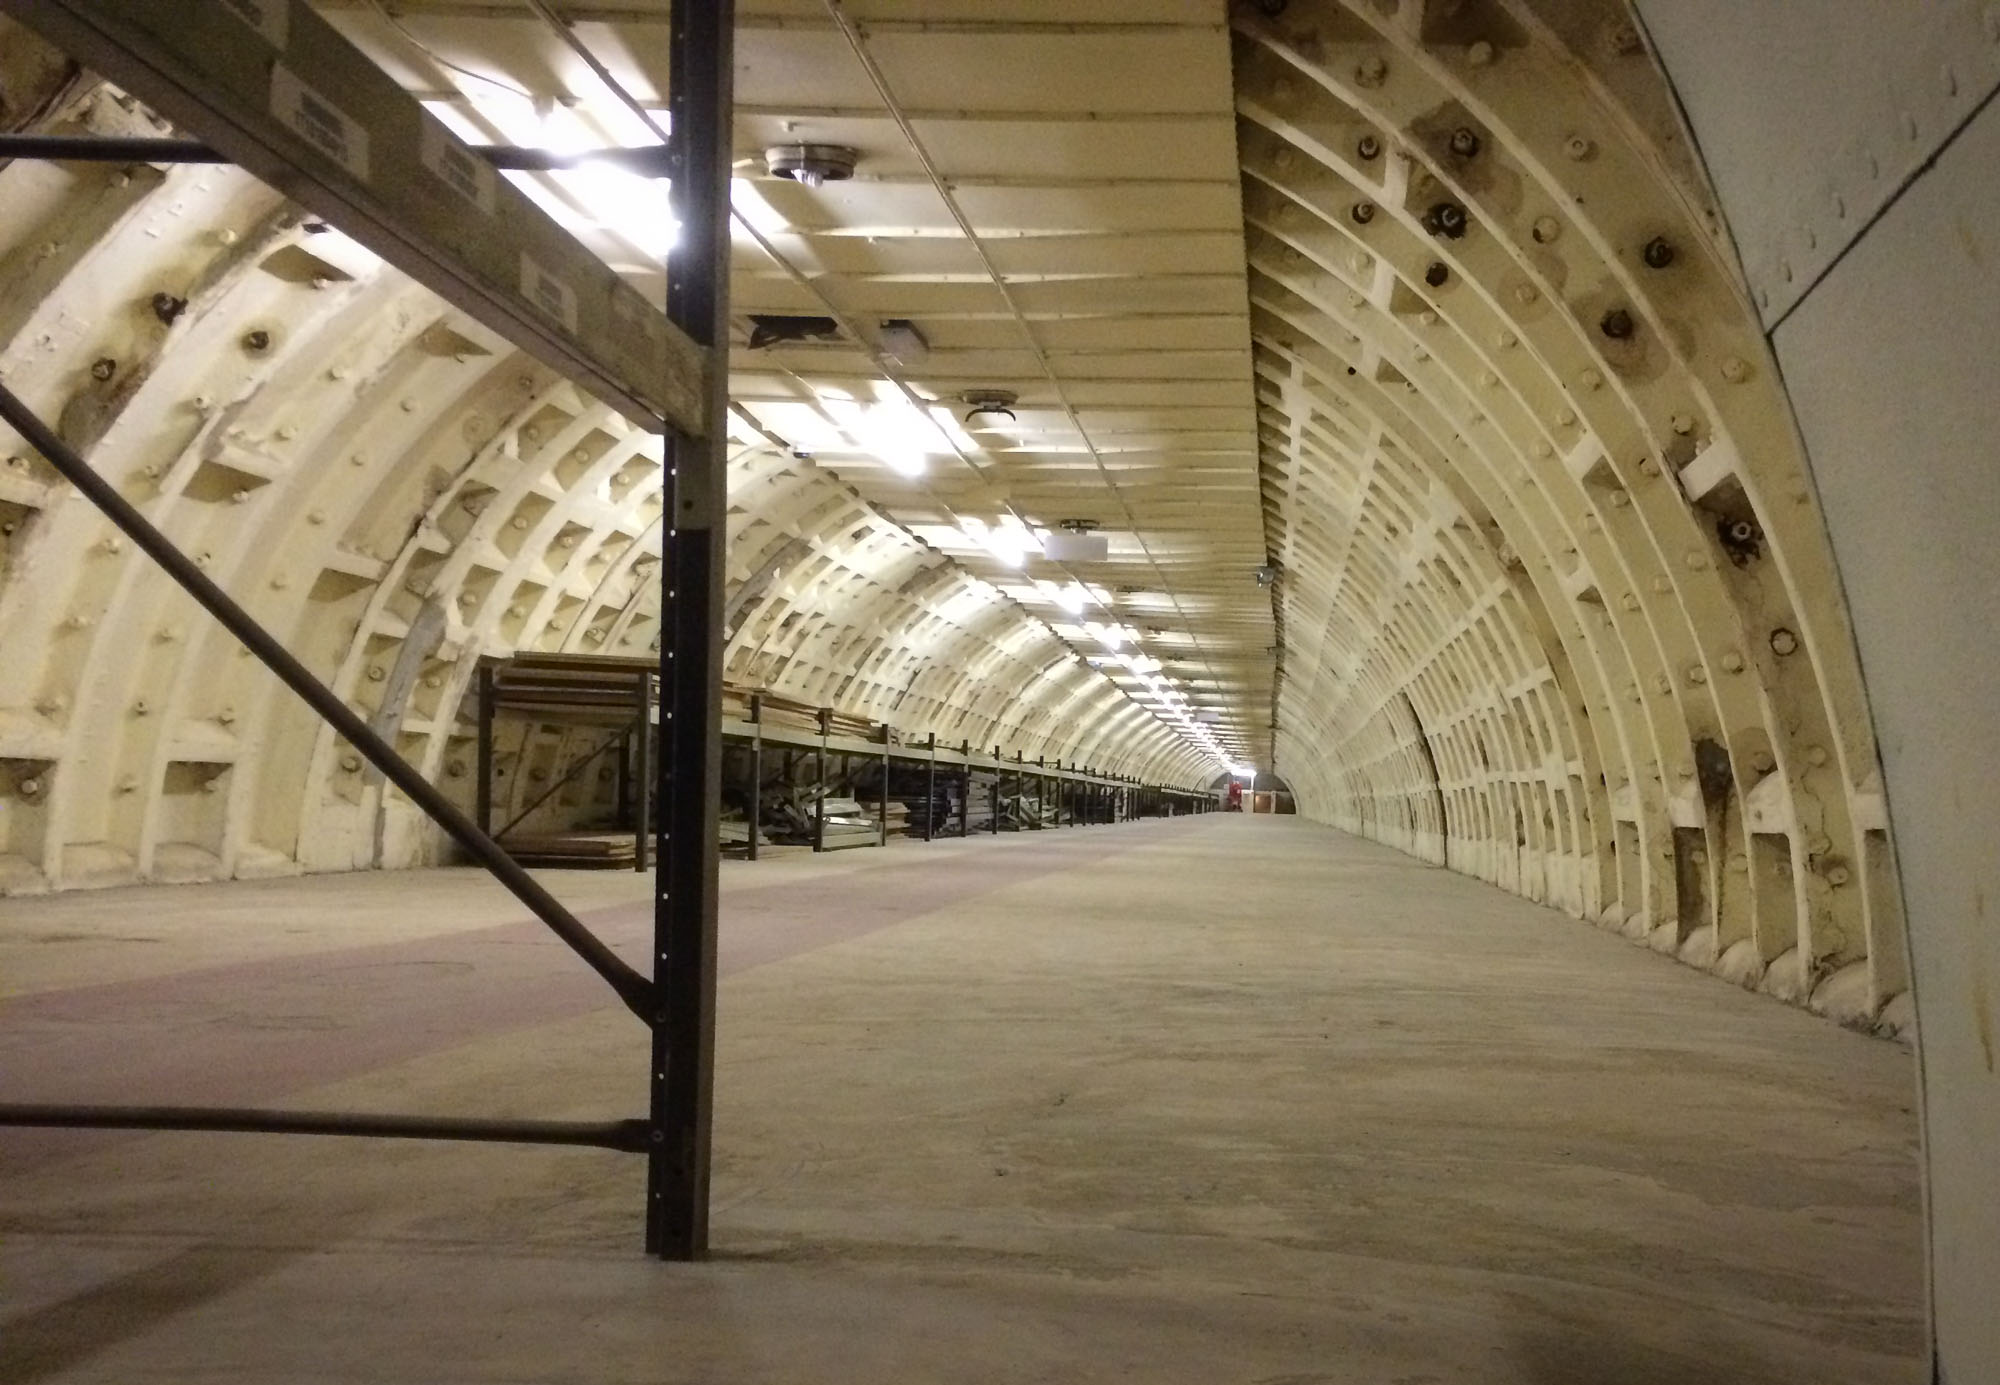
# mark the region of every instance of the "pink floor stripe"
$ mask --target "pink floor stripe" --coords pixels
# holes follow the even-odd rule
[[[36,994],[0,1002],[0,1102],[137,1103],[256,1105],[512,1030],[563,1020],[617,1005],[607,987],[535,920],[430,938],[222,966],[161,977]],[[1155,840],[1185,823],[1181,819],[1044,838],[1013,839],[943,861],[904,854],[841,876],[770,884],[742,880],[723,893],[718,965],[724,976],[867,935],[996,890],[1076,868]],[[650,906],[641,904],[587,913],[584,922],[635,965],[645,967],[651,924]],[[89,1133],[0,1129],[0,1173],[77,1146]],[[643,1065],[640,1029],[634,1021],[634,1061]]]

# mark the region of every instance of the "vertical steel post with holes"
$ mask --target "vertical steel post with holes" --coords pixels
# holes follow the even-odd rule
[[[667,316],[695,342],[714,352],[705,394],[706,437],[675,431],[667,435],[669,523],[662,600],[659,838],[655,892],[654,967],[657,1010],[652,1017],[646,1250],[664,1259],[685,1260],[704,1256],[708,1242],[716,954],[723,566],[725,536],[730,156],[731,152],[733,0],[682,0],[671,7],[669,69],[671,203],[680,231],[667,268]]]

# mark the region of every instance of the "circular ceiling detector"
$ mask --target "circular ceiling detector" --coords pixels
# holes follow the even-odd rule
[[[764,152],[766,168],[772,176],[787,179],[815,188],[827,182],[852,179],[859,153],[852,147],[828,144],[801,143],[768,147]]]
[[[1007,390],[991,389],[965,391],[960,396],[961,401],[969,407],[963,418],[968,431],[975,436],[1011,436],[1018,422],[1012,407],[1017,401],[1017,393]]]

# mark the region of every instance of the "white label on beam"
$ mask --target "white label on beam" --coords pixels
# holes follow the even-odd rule
[[[355,178],[365,183],[369,176],[369,142],[367,130],[280,63],[273,68],[270,93],[271,112],[279,121],[326,157],[339,164]]]
[[[282,52],[288,45],[290,0],[223,0],[223,8],[254,30],[275,48]]]
[[[496,214],[498,173],[487,160],[473,152],[436,121],[426,119],[422,131],[421,156],[424,166],[457,195],[489,217]]]
[[[577,295],[572,287],[547,271],[524,251],[521,257],[521,292],[537,309],[560,323],[573,335],[579,334],[579,312]]]

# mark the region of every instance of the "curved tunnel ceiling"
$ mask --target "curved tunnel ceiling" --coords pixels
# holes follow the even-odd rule
[[[1828,547],[1777,380],[1659,72],[1621,8],[1556,0],[1262,0],[1222,11],[1207,3],[968,6],[950,21],[799,1],[748,14],[739,43],[739,171],[752,198],[738,241],[726,679],[928,733],[1194,786],[1237,757],[1285,776],[1303,812],[1616,928],[1695,964],[1862,1024],[1908,1022],[1901,927],[1869,722]],[[429,772],[469,795],[462,697],[479,654],[520,649],[644,651],[657,643],[658,444],[351,243],[232,169],[10,165],[0,169],[0,366],[13,386]],[[438,850],[411,812],[20,448],[1,472],[0,890],[418,862]],[[508,102],[456,68],[492,73],[610,141],[633,139],[557,36],[489,7],[436,0],[382,12],[344,0],[323,7],[436,109],[508,139]],[[156,132],[146,113],[9,29],[1,78],[9,129]],[[643,99],[660,6],[603,6],[578,28]],[[865,155],[852,181],[807,189],[762,173],[762,148],[789,139],[851,143]],[[1071,519],[1095,521],[1109,555],[1057,564],[1020,543]],[[749,313],[831,316],[833,340],[751,348]],[[866,438],[876,410],[935,428],[919,473]],[[960,395],[985,388],[1017,395],[1005,436],[968,432]],[[607,216],[579,231],[646,280],[632,223]]]

